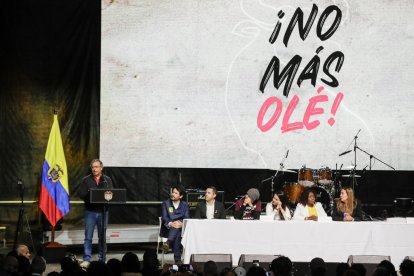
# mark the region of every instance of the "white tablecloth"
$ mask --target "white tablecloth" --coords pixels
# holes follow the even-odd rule
[[[185,221],[182,243],[184,250],[184,263],[189,263],[191,254],[210,254],[219,253],[232,254],[233,260],[233,265],[237,265],[240,254],[262,254],[285,255],[293,261],[309,262],[313,257],[321,257],[327,262],[346,262],[349,255],[384,255],[391,256],[391,261],[398,267],[405,256],[414,255],[414,224],[382,222],[324,222],[302,221],[252,221],[230,220],[204,220],[190,219]]]

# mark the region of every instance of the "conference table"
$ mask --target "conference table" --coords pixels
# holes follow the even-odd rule
[[[188,264],[192,254],[232,254],[233,266],[237,265],[239,258],[242,254],[256,254],[283,255],[288,257],[295,262],[308,262],[315,257],[321,257],[327,262],[346,262],[350,255],[382,255],[391,256],[391,261],[397,268],[405,256],[414,256],[414,223],[388,222],[342,222],[328,221],[324,222],[306,221],[267,221],[219,220],[210,220],[188,219],[184,221],[182,243],[184,250],[184,263]]]

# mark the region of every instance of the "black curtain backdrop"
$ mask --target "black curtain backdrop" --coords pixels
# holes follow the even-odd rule
[[[99,156],[100,89],[100,35],[101,5],[99,0],[45,0],[27,1],[11,0],[0,4],[0,21],[2,41],[0,47],[0,201],[20,199],[16,181],[20,178],[25,182],[25,200],[38,200],[41,172],[49,134],[53,120],[53,111],[57,108],[68,168],[71,199],[76,201],[80,179],[87,174],[90,160]],[[148,168],[116,168],[112,167],[103,169],[113,180],[116,187],[125,187],[128,191],[128,201],[159,201],[167,198],[170,184],[181,183],[187,188],[204,188],[210,184],[225,192],[226,201],[231,203],[237,195],[243,195],[250,187],[258,187],[264,201],[270,201],[270,181],[261,182],[276,172],[267,170]],[[392,207],[394,197],[414,197],[414,173],[410,171],[368,171],[358,173],[362,175],[355,192],[365,205],[366,210],[376,215]],[[124,207],[112,207],[110,223],[140,223],[157,224],[160,211],[159,204],[149,204]],[[13,232],[20,206],[0,204],[0,224],[9,224],[9,231]],[[68,223],[82,223],[82,205],[71,205],[71,212],[63,219]],[[297,175],[288,173],[275,179],[275,189],[280,189],[285,182],[293,182],[297,180]],[[38,222],[39,212],[37,204],[26,206],[30,221],[34,226]],[[275,157],[278,161],[284,155],[275,153]],[[344,185],[347,179],[341,179]]]
[[[97,157],[99,152],[100,73],[100,0],[87,0],[53,1],[49,0],[23,1],[3,1],[0,7],[0,19],[3,40],[0,44],[0,83],[1,87],[0,112],[0,183],[1,187],[0,200],[19,200],[19,193],[17,189],[17,179],[21,178],[25,184],[25,200],[37,200],[39,194],[41,171],[49,135],[53,120],[53,111],[57,109],[69,173],[70,194],[76,196],[77,183],[87,172],[87,165],[92,158]],[[12,222],[16,220],[16,207],[1,205],[0,222]],[[38,215],[37,205],[26,207],[32,221],[36,220]]]

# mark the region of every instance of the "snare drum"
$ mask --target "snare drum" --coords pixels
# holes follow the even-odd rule
[[[313,170],[308,168],[302,168],[299,170],[298,179],[298,183],[303,186],[306,187],[310,187],[314,185],[315,184],[314,179]]]
[[[292,183],[286,182],[283,187],[283,190],[285,194],[290,202],[295,203],[299,202],[300,198],[301,195],[304,189],[305,188],[301,185],[297,183],[293,182]]]

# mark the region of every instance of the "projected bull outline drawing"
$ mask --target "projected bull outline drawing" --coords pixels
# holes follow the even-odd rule
[[[245,16],[250,19],[239,21],[232,30],[232,34],[244,38],[248,38],[249,42],[236,53],[229,66],[226,80],[225,95],[225,105],[228,116],[232,126],[241,144],[244,149],[257,155],[266,168],[270,168],[265,158],[260,150],[253,146],[248,145],[243,136],[236,123],[229,105],[230,92],[231,86],[229,85],[232,72],[237,61],[253,43],[255,43],[262,31],[269,31],[270,34],[274,27],[274,23],[269,24],[253,16],[245,9],[243,0],[240,3],[240,8]],[[375,148],[375,141],[371,130],[363,119],[348,108],[344,102],[340,105],[341,112],[345,112],[356,118],[363,126],[364,129],[367,130],[372,148]],[[275,8],[260,1],[256,1],[256,3],[275,12],[283,10],[285,12],[288,10],[294,10],[298,7],[288,6],[282,6]],[[346,7],[346,12],[344,18],[340,23],[341,26],[345,23],[349,16],[349,6],[346,0],[344,4]],[[325,86],[325,92],[329,94],[333,99],[338,92]],[[274,55],[278,55],[278,51],[275,44],[272,44]],[[339,49],[341,49],[341,45],[334,41],[329,41]],[[332,126],[334,122],[332,117],[326,123]],[[291,19],[287,15],[284,19],[280,19],[283,24],[285,20]],[[316,88],[323,85],[319,80],[316,84]],[[311,9],[300,7],[304,10],[309,10]],[[280,64],[287,65],[282,60]],[[325,112],[329,113],[330,109]],[[303,71],[303,66],[300,67]]]

